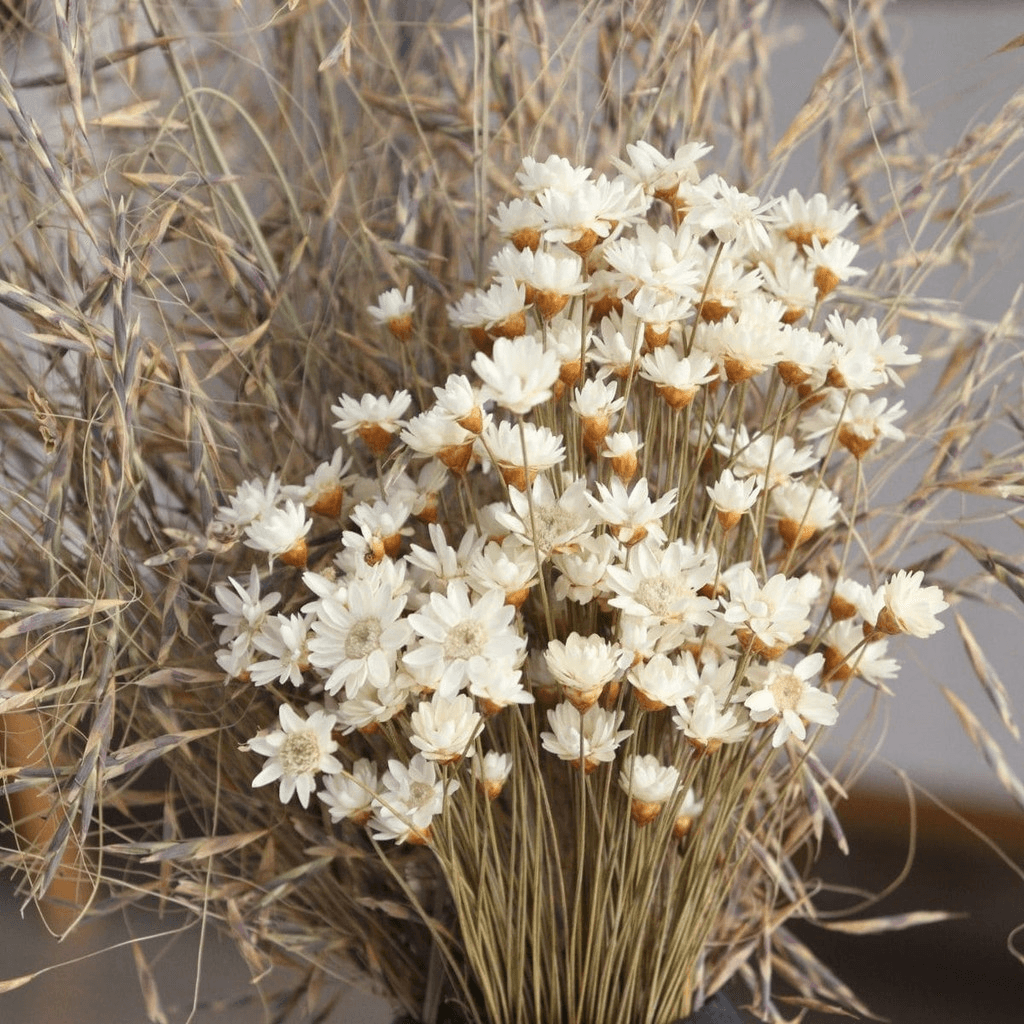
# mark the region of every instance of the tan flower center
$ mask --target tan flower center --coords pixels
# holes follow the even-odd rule
[[[654,615],[664,618],[673,615],[675,601],[682,595],[676,581],[669,577],[663,576],[655,576],[644,580],[638,585],[635,592],[637,602],[650,610]]]
[[[796,710],[800,698],[803,692],[803,683],[793,672],[780,672],[770,687],[777,708],[781,712],[787,710]]]
[[[434,787],[427,783],[420,781],[414,781],[409,788],[410,802],[411,802],[421,807],[427,804],[434,798],[435,792]]]
[[[487,637],[486,628],[478,622],[471,620],[465,620],[452,628],[445,639],[444,648],[445,656],[452,659],[468,659],[480,654],[483,650]]]
[[[348,659],[359,660],[367,657],[379,647],[379,641],[382,631],[379,619],[371,616],[356,621],[350,628],[345,641],[345,654]]]
[[[321,757],[321,749],[315,732],[311,730],[307,730],[287,734],[280,751],[280,760],[285,773],[289,775],[298,775],[311,773],[317,770]]]

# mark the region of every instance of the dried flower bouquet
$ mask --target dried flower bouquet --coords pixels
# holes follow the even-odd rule
[[[802,109],[775,143],[767,60],[781,44],[770,4],[549,5],[483,2],[449,17],[398,3],[163,3],[56,5],[30,63],[0,62],[0,166],[9,219],[0,256],[5,501],[0,714],[9,821],[0,855],[36,900],[65,899],[55,930],[128,903],[224,923],[257,980],[279,963],[304,965],[308,1004],[323,977],[364,980],[425,1023],[445,1004],[476,1024],[669,1024],[733,980],[764,1021],[824,1008],[866,1009],[786,926],[794,917],[821,923],[812,860],[821,843],[846,844],[835,809],[863,760],[836,764],[817,748],[858,695],[873,707],[897,688],[898,657],[944,624],[946,600],[988,599],[993,579],[1024,592],[1013,561],[968,537],[958,541],[985,571],[936,586],[957,545],[928,531],[949,492],[1000,516],[1020,494],[1013,318],[981,323],[923,295],[928,273],[972,256],[976,223],[1016,145],[1021,101],[1014,99],[942,161],[923,150],[878,4],[820,6],[838,42]],[[908,414],[895,392],[923,356],[943,366],[928,408]],[[965,702],[949,693],[966,729],[1022,804],[1024,788]],[[776,188],[785,160],[810,138],[822,145],[812,189]],[[1015,730],[1007,693],[958,615],[971,661],[1009,731]],[[914,481],[887,511],[879,490],[904,465]],[[291,988],[265,1003],[282,1020],[296,1003]],[[928,914],[853,924],[886,929],[942,915]],[[995,423],[1009,423],[1011,441],[988,444]]]
[[[785,919],[814,913],[794,860],[828,828],[843,842],[831,805],[842,790],[813,750],[819,729],[833,725],[851,687],[885,688],[898,671],[889,638],[933,634],[946,601],[921,573],[860,564],[855,525],[867,509],[864,461],[904,440],[886,393],[919,358],[870,318],[849,319],[831,305],[837,285],[864,272],[853,266],[858,247],[841,235],[858,213],[851,203],[834,209],[821,194],[762,201],[697,168],[710,148],[692,141],[667,154],[638,141],[611,180],[558,156],[522,161],[516,195],[493,216],[507,243],[492,256],[493,281],[450,306],[451,331],[467,330],[478,348],[467,374],[452,374],[429,389],[415,363],[423,345],[413,289],[386,291],[371,308],[382,346],[407,362],[411,392],[341,397],[331,408],[344,443],[300,484],[252,478],[232,494],[211,525],[218,545],[242,542],[257,554],[251,572],[217,587],[220,662],[236,699],[274,717],[248,742],[253,787],[274,786],[283,805],[321,803],[331,823],[316,848],[373,850],[389,874],[387,895],[427,929],[446,992],[474,1022],[675,1021],[724,984],[757,945],[786,947]],[[804,996],[858,1008],[835,984],[810,977],[800,984]]]

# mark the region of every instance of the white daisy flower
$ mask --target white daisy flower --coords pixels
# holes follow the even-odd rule
[[[688,699],[694,696],[700,683],[700,676],[692,654],[683,651],[682,656],[674,660],[663,653],[659,653],[633,667],[626,676],[633,687],[638,702],[645,710],[656,711],[667,707],[681,705]]]
[[[389,760],[378,795],[372,803],[373,814],[369,822],[374,839],[392,840],[399,844],[425,845],[431,841],[431,826],[434,818],[442,812],[445,800],[461,787],[457,779],[451,779],[446,782],[439,778],[434,762],[416,753],[407,767],[397,760]]]
[[[922,571],[912,573],[902,570],[889,578],[880,590],[884,605],[874,625],[876,630],[888,634],[906,633],[919,638],[925,638],[942,629],[944,625],[936,616],[948,607],[941,590],[936,586],[922,586],[924,575]]]
[[[643,476],[629,489],[617,478],[607,487],[599,483],[596,485],[600,498],[588,494],[588,498],[598,516],[609,528],[612,534],[626,546],[631,546],[649,537],[654,543],[664,543],[667,539],[660,522],[676,505],[677,488],[673,488],[653,502],[650,498],[647,479]]]
[[[347,819],[359,825],[365,824],[370,819],[372,802],[379,790],[379,785],[376,766],[366,758],[360,758],[353,764],[351,772],[345,771],[324,777],[323,788],[316,795],[327,806],[332,822],[339,823]]]
[[[741,480],[736,478],[730,469],[725,469],[714,485],[705,488],[715,507],[718,520],[723,529],[727,531],[737,524],[744,514],[753,506],[761,492],[761,486],[756,476],[751,476]]]
[[[544,656],[551,677],[562,686],[564,695],[580,712],[584,712],[596,702],[607,685],[617,678],[629,662],[629,657],[615,645],[596,635],[582,636],[574,631],[564,641],[554,640],[549,641]]]
[[[722,745],[739,742],[749,734],[749,723],[739,719],[735,708],[721,706],[710,686],[701,686],[692,700],[678,706],[673,722],[690,744],[703,753],[715,753]]]
[[[251,739],[240,749],[249,750],[268,758],[263,768],[252,781],[254,789],[279,780],[279,799],[286,804],[297,792],[302,808],[308,807],[309,799],[316,787],[315,776],[321,773],[334,774],[343,771],[343,765],[332,755],[338,745],[330,736],[336,720],[334,715],[321,710],[313,711],[307,718],[303,718],[287,704],[282,704],[279,710],[280,728]]]
[[[249,674],[254,685],[279,684],[289,683],[297,688],[303,683],[303,671],[309,668],[308,636],[313,615],[277,615],[268,618],[253,639],[254,648],[267,657],[249,664]]]
[[[392,676],[399,652],[413,637],[412,627],[402,616],[407,598],[393,594],[392,588],[379,580],[351,580],[344,597],[325,597],[313,603],[317,615],[312,627],[313,636],[309,643],[309,662],[325,675],[325,689],[331,696],[343,688],[350,699],[369,678],[379,685]]]
[[[244,482],[238,486],[234,495],[228,497],[229,504],[218,508],[217,521],[241,529],[261,518],[275,507],[281,483],[273,472],[265,483],[257,478]]]
[[[810,685],[809,680],[821,671],[825,657],[819,652],[803,658],[793,666],[777,662],[766,666],[753,664],[748,671],[748,679],[752,682],[751,692],[744,702],[754,723],[777,723],[772,739],[772,747],[780,747],[792,734],[801,740],[806,739],[806,725],[811,723],[830,726],[838,719],[837,702],[835,697]]]
[[[737,566],[723,574],[723,580],[729,589],[729,599],[723,599],[725,620],[737,626],[741,642],[766,658],[777,658],[787,649],[800,641],[810,624],[810,604],[802,594],[800,580],[779,574],[772,576],[762,587],[748,566]]]
[[[490,357],[480,351],[473,360],[473,369],[484,384],[483,395],[515,414],[525,414],[537,405],[547,401],[552,395],[552,389],[559,376],[559,363],[555,354],[545,349],[543,343],[531,334],[513,339],[497,338]]]
[[[499,795],[512,771],[513,761],[510,755],[489,751],[481,758],[475,759],[472,764],[471,773],[481,794],[489,800],[494,800]]]
[[[664,765],[653,755],[633,755],[625,758],[617,783],[631,800],[631,817],[637,825],[644,826],[654,820],[661,812],[664,805],[674,794],[679,784],[679,771],[674,766]]]
[[[430,701],[420,702],[417,709],[410,716],[410,743],[418,748],[425,758],[443,764],[450,764],[464,757],[471,757],[474,753],[472,744],[483,728],[482,716],[475,710],[472,698],[461,693],[448,698],[436,692]]]
[[[391,398],[366,394],[358,399],[342,394],[337,405],[332,405],[330,411],[339,418],[333,423],[349,438],[358,435],[376,458],[386,454],[395,435],[403,424],[402,418],[408,410],[412,400],[409,391],[400,390]]]
[[[615,594],[608,602],[629,615],[643,616],[662,621],[685,621],[694,626],[710,625],[714,618],[712,611],[714,604],[710,599],[698,595],[699,590],[714,581],[716,568],[714,553],[700,552],[681,540],[676,540],[663,547],[651,542],[643,542],[630,549],[626,567],[612,566],[608,568],[608,577]]]
[[[419,643],[404,655],[404,662],[412,668],[443,664],[440,689],[444,696],[453,696],[460,688],[486,679],[490,672],[518,663],[525,648],[525,640],[516,633],[512,625],[516,609],[504,603],[504,592],[494,590],[472,601],[468,586],[459,580],[449,583],[446,594],[432,593],[421,610],[409,616],[409,622],[420,638]]]
[[[632,734],[632,730],[618,730],[626,714],[622,711],[608,711],[595,704],[582,714],[567,700],[546,713],[552,732],[542,732],[540,736],[544,749],[578,768],[582,764],[584,771],[590,774],[600,763],[612,761],[621,742]]]
[[[245,546],[268,553],[271,565],[277,556],[286,564],[301,568],[305,567],[308,551],[305,538],[312,526],[312,520],[307,519],[305,506],[289,499],[285,501],[283,507],[268,510],[260,518],[249,523],[245,528]]]
[[[391,332],[398,340],[405,341],[411,337],[413,326],[412,316],[414,309],[412,286],[408,286],[404,294],[396,287],[378,295],[377,305],[368,305],[367,311],[373,320],[388,327]]]
[[[248,585],[244,587],[233,577],[228,578],[229,586],[217,585],[214,592],[221,611],[213,615],[213,622],[223,627],[219,639],[220,643],[227,644],[239,638],[245,638],[247,643],[258,632],[270,611],[274,608],[280,599],[280,594],[275,591],[260,597],[260,574],[255,564],[250,570]]]

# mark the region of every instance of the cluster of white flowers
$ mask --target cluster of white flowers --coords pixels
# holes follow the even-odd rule
[[[725,747],[761,758],[837,720],[837,695],[855,678],[880,688],[898,671],[886,645],[894,633],[926,636],[941,627],[942,594],[917,572],[863,584],[846,576],[839,553],[854,517],[860,460],[903,435],[894,424],[903,410],[875,393],[918,359],[872,319],[852,320],[823,308],[853,276],[857,246],[840,235],[858,215],[855,206],[831,207],[823,195],[762,201],[696,169],[709,148],[689,143],[670,156],[637,142],[612,180],[557,157],[525,161],[517,177],[523,196],[500,206],[493,220],[507,243],[492,259],[493,283],[464,295],[449,311],[453,331],[466,330],[478,350],[468,375],[453,375],[434,388],[433,403],[414,411],[411,394],[342,396],[332,410],[347,444],[296,488],[250,480],[219,511],[216,529],[285,564],[295,578],[287,596],[261,593],[260,572],[217,588],[220,664],[229,676],[273,691],[281,702],[279,726],[250,740],[247,748],[268,758],[253,785],[279,781],[282,801],[318,793],[335,821],[350,820],[396,842],[431,842],[433,820],[457,792],[497,798],[514,765],[494,744],[494,716],[521,714],[538,747],[586,774],[614,761],[634,821],[646,825],[668,805],[680,837],[712,799],[694,768]],[[416,344],[416,307],[412,289],[384,293],[368,311],[398,345]],[[654,752],[639,748],[643,716],[661,716],[663,740]],[[285,684],[303,693],[305,719],[290,707]],[[320,539],[341,530],[341,546]]]

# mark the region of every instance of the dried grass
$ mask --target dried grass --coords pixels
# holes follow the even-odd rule
[[[0,254],[0,427],[3,431],[0,636],[0,715],[9,738],[25,723],[37,734],[27,750],[5,749],[2,778],[11,815],[0,863],[19,872],[28,899],[54,899],[88,874],[90,891],[58,925],[127,897],[216,919],[233,934],[255,977],[277,962],[308,964],[336,978],[364,974],[410,1009],[423,1005],[441,971],[429,933],[446,946],[448,923],[431,918],[436,874],[412,853],[396,852],[389,880],[369,844],[344,841],[316,818],[253,799],[251,758],[237,746],[268,723],[267,707],[246,686],[222,684],[207,609],[212,583],[236,567],[205,529],[226,490],[274,468],[287,477],[330,450],[325,395],[391,388],[398,379],[440,380],[468,354],[448,347],[445,304],[484,272],[490,200],[505,193],[522,154],[555,152],[602,168],[635,137],[666,147],[690,138],[715,143],[723,172],[739,185],[768,192],[800,147],[815,147],[818,180],[801,185],[849,195],[861,206],[860,242],[878,253],[876,271],[847,304],[928,342],[938,381],[914,428],[928,459],[898,516],[859,524],[867,560],[887,565],[907,551],[938,572],[954,546],[930,527],[955,506],[996,517],[1021,498],[1018,333],[1014,311],[983,324],[926,297],[932,272],[969,261],[1006,169],[1020,154],[1022,92],[946,154],[927,154],[878,2],[818,5],[835,27],[836,46],[791,124],[773,131],[768,69],[777,41],[770,3],[590,3],[354,4],[349,15],[326,3],[141,3],[44,5],[30,25],[7,37],[0,69],[0,196],[5,212]],[[710,992],[739,970],[758,993],[771,966],[799,990],[798,1007],[867,1009],[782,926],[785,915],[813,916],[811,887],[747,836],[765,871],[706,985]],[[436,327],[410,367],[380,348],[363,310],[381,289],[410,281],[427,295],[424,318]],[[782,850],[792,856],[841,829],[832,808],[844,789],[825,772],[805,774],[814,813],[791,820]],[[960,598],[989,599],[992,576],[1021,597],[1024,575],[1012,560],[962,540],[985,571],[950,588]],[[973,665],[1016,740],[1009,698],[963,619],[957,619]],[[1021,783],[960,697],[948,698],[1003,782],[1020,799]],[[750,909],[773,905],[765,891],[778,891],[782,916],[754,935],[739,923]],[[933,919],[929,915],[832,923],[848,931],[890,930]],[[60,811],[54,827],[31,827],[47,805]],[[404,926],[418,902],[428,927]]]

